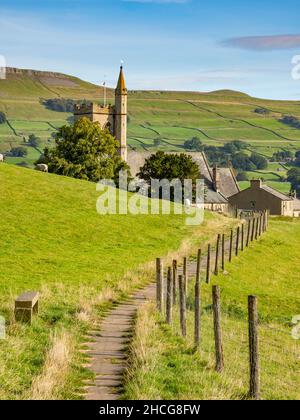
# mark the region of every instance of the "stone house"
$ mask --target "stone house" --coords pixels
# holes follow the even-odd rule
[[[292,217],[300,215],[300,201],[293,197],[284,194],[262,183],[262,180],[251,180],[251,184],[250,187],[229,197],[229,201],[231,205],[241,210],[253,210],[257,211],[270,210],[270,215],[279,215]]]

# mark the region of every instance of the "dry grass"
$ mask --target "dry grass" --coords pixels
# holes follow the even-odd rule
[[[45,359],[45,363],[41,374],[37,377],[33,381],[29,397],[28,399],[35,400],[50,400],[56,399],[56,389],[63,385],[67,372],[68,372],[73,350],[73,345],[71,335],[62,330],[61,332],[52,334],[51,343]]]

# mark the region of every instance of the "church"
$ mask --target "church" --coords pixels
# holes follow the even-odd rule
[[[125,81],[123,66],[121,66],[117,85],[115,92],[115,105],[100,105],[95,103],[75,105],[74,114],[75,121],[83,117],[89,118],[93,122],[99,122],[102,129],[108,128],[111,134],[118,140],[120,145],[119,152],[123,160],[127,162],[131,170],[131,175],[136,176],[140,169],[144,164],[145,160],[151,156],[152,152],[140,152],[127,149],[127,107],[128,94]],[[233,195],[237,194],[240,190],[232,168],[211,168],[208,163],[207,159],[204,152],[187,152],[199,166],[200,171],[204,178],[206,187],[205,206],[208,210],[223,212],[228,212],[231,207],[228,198]]]
[[[118,83],[115,92],[115,105],[99,105],[95,103],[75,105],[74,116],[75,121],[81,118],[85,117],[89,119],[93,122],[99,122],[102,129],[108,128],[111,134],[119,141],[120,145],[119,153],[123,160],[127,162],[127,90],[124,75],[123,68],[121,65]]]

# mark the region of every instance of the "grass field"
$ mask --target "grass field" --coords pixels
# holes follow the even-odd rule
[[[300,117],[300,101],[279,101],[258,99],[239,92],[229,91],[220,91],[208,93],[149,91],[131,91],[129,95],[129,112],[128,145],[136,150],[145,151],[154,151],[158,149],[166,151],[182,151],[185,140],[197,135],[205,144],[219,146],[231,140],[243,140],[249,143],[249,151],[255,151],[270,159],[273,153],[280,150],[288,150],[295,151],[300,149],[300,130],[291,128],[278,120],[286,114]],[[82,99],[101,102],[103,97],[102,88],[70,76],[62,75],[49,77],[46,73],[30,74],[24,73],[9,75],[7,80],[0,80],[0,110],[6,113],[9,123],[0,125],[0,153],[6,152],[16,145],[25,145],[29,151],[28,156],[20,159],[7,158],[7,162],[15,164],[26,163],[31,167],[40,154],[25,143],[32,132],[40,137],[42,142],[40,149],[53,144],[52,134],[61,126],[70,122],[71,114],[51,111],[45,108],[42,103],[43,99],[56,98]],[[268,176],[266,180],[268,184],[284,192],[288,192],[289,188],[288,184],[275,183]],[[259,107],[269,110],[269,115],[260,115],[253,111]],[[113,103],[113,90],[108,89],[108,100]],[[156,138],[161,138],[161,146],[153,146]]]
[[[261,178],[266,184],[275,189],[285,194],[289,194],[291,190],[291,186],[290,182],[286,181],[287,174],[289,167],[288,165],[284,166],[278,163],[269,162],[267,170],[248,171],[247,174],[249,180],[254,179]],[[242,190],[247,188],[251,185],[249,181],[243,181],[238,183]]]
[[[67,399],[81,398],[82,380],[91,374],[83,367],[84,360],[79,350],[86,332],[91,329],[112,303],[125,297],[137,287],[152,279],[154,274],[154,266],[151,262],[157,257],[182,248],[185,252],[197,246],[200,241],[214,236],[220,227],[232,224],[233,220],[216,215],[208,215],[205,224],[193,229],[185,225],[184,216],[174,215],[167,216],[99,215],[96,211],[96,201],[100,194],[93,183],[47,174],[6,164],[0,164],[0,193],[1,197],[0,216],[1,221],[0,280],[0,315],[6,319],[7,338],[0,341],[0,399],[62,398]],[[34,318],[32,327],[15,323],[13,315],[14,299],[22,292],[35,289],[41,293],[39,316]]]
[[[247,296],[251,294],[258,296],[260,324],[259,329],[262,398],[274,400],[300,399],[300,378],[299,374],[300,348],[299,340],[292,338],[292,318],[300,312],[299,284],[300,254],[298,243],[300,239],[300,222],[296,220],[279,218],[271,221],[269,230],[258,243],[254,243],[242,255],[226,268],[226,273],[213,278],[212,284],[217,284],[221,287],[223,339],[224,343],[225,371],[221,375],[215,372],[213,331],[211,301],[211,285],[202,284],[202,341],[200,350],[196,351],[193,346],[193,281],[190,282],[188,304],[188,340],[181,339],[179,332],[178,307],[174,315],[175,321],[172,327],[167,326],[151,304],[141,310],[137,320],[137,331],[131,355],[134,359],[133,366],[128,375],[124,398],[137,399],[246,399],[249,386],[247,312]]]

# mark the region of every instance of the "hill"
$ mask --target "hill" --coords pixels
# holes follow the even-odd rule
[[[270,159],[274,152],[285,150],[295,151],[300,149],[300,129],[280,122],[283,116],[290,115],[300,118],[300,101],[279,101],[254,98],[244,93],[227,90],[214,91],[216,92],[148,91],[129,91],[129,117],[128,140],[129,147],[139,150],[154,151],[158,149],[169,151],[183,151],[184,141],[195,136],[200,138],[205,145],[219,146],[232,140],[243,140],[249,144],[249,153],[253,150]],[[0,80],[0,111],[5,112],[8,122],[0,125],[0,153],[8,151],[14,146],[22,144],[28,148],[27,158],[9,158],[7,162],[27,165],[31,165],[39,156],[44,146],[53,144],[53,133],[62,125],[71,121],[72,113],[52,111],[45,107],[44,100],[54,98],[63,99],[103,101],[103,89],[74,77],[57,73],[41,72],[30,70],[8,69],[7,80]],[[290,184],[281,182],[281,174],[274,174],[271,168],[264,177],[274,186],[287,193]],[[40,149],[35,149],[24,143],[32,132],[41,138],[42,142]],[[113,90],[108,88],[108,100],[113,103]],[[154,140],[160,138],[160,146],[154,145]]]
[[[183,216],[173,215],[167,216],[99,215],[95,209],[96,201],[100,194],[93,183],[35,171],[0,163],[0,194],[1,198],[0,215],[1,222],[0,285],[0,315],[5,317],[7,328],[7,338],[0,341],[0,399],[32,398],[37,387],[43,398],[80,398],[83,381],[89,374],[83,367],[84,361],[80,351],[86,332],[96,325],[106,309],[115,301],[123,298],[137,287],[153,279],[154,274],[152,262],[159,255],[164,255],[183,246],[185,250],[195,247],[200,240],[216,234],[219,227],[233,222],[218,215],[209,215],[204,225],[193,229],[185,225]],[[13,301],[20,293],[29,290],[40,290],[40,315],[34,318],[32,327],[15,323],[13,315]]]

